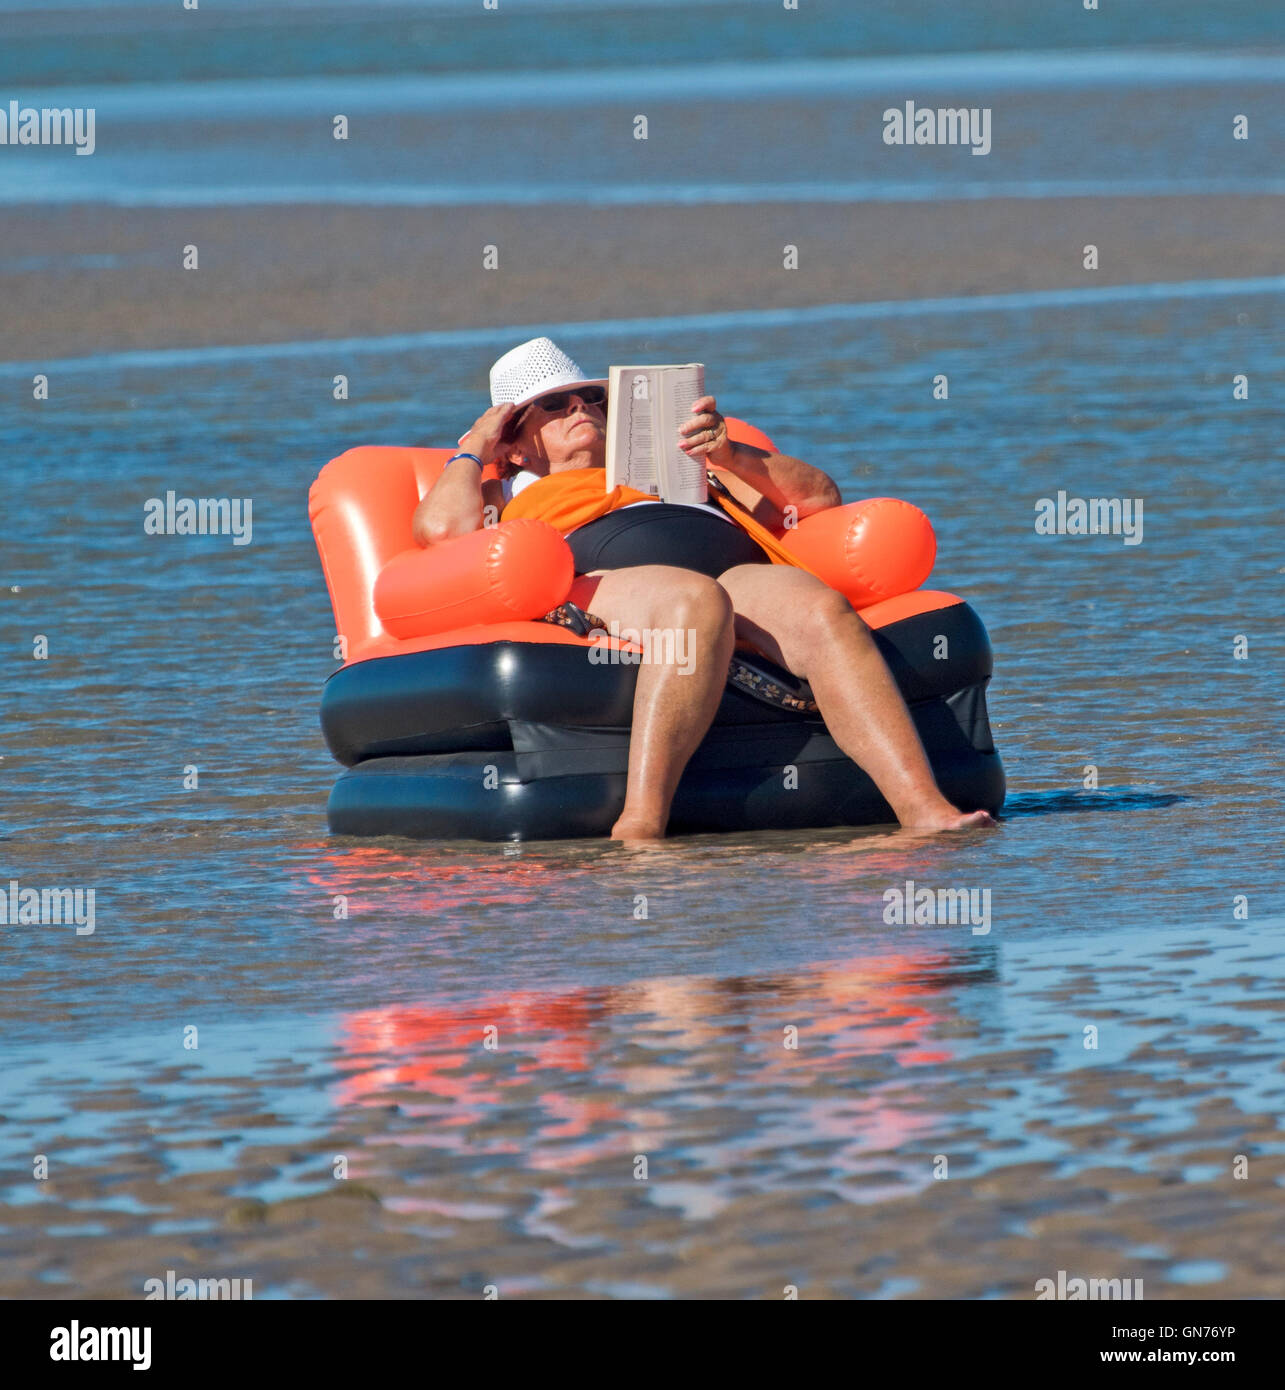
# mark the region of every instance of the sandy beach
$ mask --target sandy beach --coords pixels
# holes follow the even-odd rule
[[[553,205],[534,208],[266,207],[138,209],[83,205],[0,207],[0,269],[5,325],[0,360],[29,361],[135,349],[257,343],[752,308],[940,297],[1096,285],[1285,274],[1285,199],[1267,196],[972,201],[912,203],[586,208]],[[200,270],[181,269],[182,247],[198,246]],[[1100,269],[1083,269],[1083,246],[1099,246]],[[783,269],[784,246],[798,246],[798,270]],[[498,269],[483,270],[483,248],[498,248]]]
[[[147,1175],[129,1183],[130,1195],[167,1204],[197,1235],[151,1233],[148,1223],[126,1213],[108,1214],[103,1232],[74,1234],[94,1187],[85,1181],[75,1202],[48,1201],[15,1216],[14,1245],[29,1241],[28,1250],[6,1260],[5,1297],[139,1298],[146,1280],[171,1270],[253,1280],[255,1297],[394,1298],[479,1298],[485,1283],[498,1283],[501,1297],[572,1299],[645,1296],[653,1290],[688,1299],[780,1299],[786,1284],[801,1284],[800,1296],[811,1300],[902,1297],[1034,1299],[1037,1281],[1065,1270],[1073,1276],[1142,1281],[1147,1300],[1207,1298],[1209,1286],[1168,1278],[1161,1250],[1181,1250],[1184,1266],[1227,1268],[1216,1295],[1226,1299],[1285,1297],[1285,1278],[1270,1251],[1282,1234],[1281,1223],[1168,1177],[1150,1178],[1107,1166],[1059,1183],[1050,1165],[1014,1165],[989,1180],[941,1184],[922,1195],[873,1204],[860,1211],[860,1242],[851,1213],[823,1200],[804,1216],[794,1194],[745,1196],[694,1230],[678,1211],[660,1214],[632,1193],[614,1170],[587,1173],[593,1188],[555,1223],[515,1233],[521,1207],[559,1199],[558,1183],[546,1182],[534,1193],[488,1192],[489,1206],[473,1210],[459,1187],[412,1172],[400,1179],[382,1175],[377,1190],[353,1181],[320,1195],[270,1204],[229,1200],[226,1189],[242,1175],[234,1170],[181,1178]],[[623,1256],[596,1243],[605,1229],[629,1230],[630,1220],[646,1222],[653,1254],[635,1247]],[[47,1227],[65,1227],[55,1265],[37,1248]],[[290,1155],[264,1150],[254,1156],[261,1167]],[[75,1276],[64,1285],[58,1265]]]

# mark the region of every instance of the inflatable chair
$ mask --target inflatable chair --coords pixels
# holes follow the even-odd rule
[[[566,600],[574,577],[570,550],[560,533],[541,521],[518,519],[422,550],[412,539],[412,515],[453,450],[360,446],[327,463],[310,491],[310,514],[345,658],[324,687],[320,720],[330,752],[345,767],[329,798],[328,821],[333,834],[510,841],[606,835],[623,807],[638,651],[599,632],[586,638],[539,618]],[[935,560],[935,537],[926,515],[906,502],[882,498],[851,503],[809,517],[779,538],[808,568],[848,598],[870,626],[909,706],[942,792],[961,809],[999,811],[1006,790],[1002,765],[992,743],[985,699],[993,662],[985,628],[968,604],[950,593],[920,589]],[[756,656],[758,685],[729,683],[711,729],[689,763],[674,800],[669,833],[877,824],[895,819],[868,776],[839,750],[794,678]],[[728,419],[732,439],[773,449],[760,431]]]

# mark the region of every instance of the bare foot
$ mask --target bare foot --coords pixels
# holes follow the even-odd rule
[[[664,841],[665,827],[640,817],[622,815],[611,829],[610,838],[633,844]]]
[[[949,832],[996,826],[997,822],[986,810],[979,810],[969,813],[962,813],[948,803],[943,802],[940,808],[932,808],[901,821],[903,829],[918,830],[933,832]]]

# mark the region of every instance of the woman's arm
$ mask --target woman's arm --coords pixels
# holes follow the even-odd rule
[[[481,529],[484,521],[484,507],[495,507],[497,515],[503,504],[502,486],[495,480],[482,480],[482,468],[471,458],[457,458],[447,464],[430,490],[417,506],[412,523],[413,539],[422,547]],[[474,454],[489,464],[496,460],[505,423],[513,412],[512,405],[506,404],[486,410],[458,446],[464,452]]]
[[[731,456],[714,462],[710,466],[732,476],[722,479],[730,492],[746,505],[753,507],[761,497],[780,514],[783,522],[787,507],[793,508],[793,520],[798,521],[817,512],[841,505],[842,497],[837,485],[822,471],[794,457],[765,451],[743,444],[730,444]],[[744,485],[738,490],[737,481]]]
[[[793,457],[728,440],[725,422],[710,395],[694,402],[692,418],[679,428],[690,442],[682,447],[694,457],[704,457],[708,466],[720,472],[729,492],[766,524],[782,525],[790,507],[793,521],[798,521],[817,512],[842,504],[840,489],[825,472]]]

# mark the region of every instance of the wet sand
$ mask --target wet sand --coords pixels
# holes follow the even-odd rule
[[[232,207],[212,209],[129,209],[86,205],[0,208],[0,290],[4,302],[0,360],[32,361],[132,349],[238,344],[695,312],[950,296],[1093,285],[1285,274],[1285,199],[1262,196],[919,202],[915,203],[585,208]],[[199,271],[181,269],[182,248],[199,247]],[[1100,270],[1083,269],[1082,247],[1099,246]],[[783,269],[783,247],[799,247],[799,269]],[[498,247],[499,268],[483,270],[483,247]]]
[[[1124,1001],[1136,989],[1174,993],[1197,956],[1218,970],[1266,943],[1266,931],[1174,953],[1182,934],[1160,934],[1132,965],[1108,965],[1098,978],[1095,1017],[1114,1019],[1135,1036],[1129,1060],[1105,1070],[1076,1064],[1057,1013],[1084,1008],[1079,966],[1042,952],[1044,969],[1005,994],[1029,1017],[1002,1038],[956,1014],[949,1029],[925,1025],[964,982],[941,957],[753,981],[649,981],[581,997],[580,1028],[536,1029],[493,1056],[479,1049],[471,1019],[495,1016],[481,1000],[463,1016],[411,1007],[350,1016],[340,1046],[234,1075],[201,1075],[190,1065],[152,1063],[80,1100],[113,1122],[95,1141],[80,1137],[74,1161],[54,1158],[49,1180],[6,1211],[0,1296],[139,1298],[149,1277],[252,1279],[254,1297],[477,1298],[493,1283],[502,1297],[782,1298],[792,1284],[803,1298],[1035,1298],[1042,1278],[1142,1280],[1142,1299],[1285,1297],[1285,1207],[1275,1198],[1285,1174],[1275,1115],[1224,1094],[1218,1071],[1232,1033],[1249,1053],[1268,1047],[1282,1004],[1251,985],[1220,1005],[1228,1021],[1201,1025],[1189,1010],[1207,991],[1188,987],[1179,1062],[1168,1034]],[[993,1108],[1039,1077],[1041,1097],[1026,1113],[1023,1139],[995,1133]],[[795,1060],[765,1044],[784,1018],[806,1016],[819,1006]],[[336,1106],[319,1129],[283,1142],[280,1128],[308,1101]],[[1038,1138],[1064,1148],[1059,1161],[1025,1161],[1015,1150]],[[765,1107],[747,1129],[736,1098],[749,1092]],[[246,1188],[310,1187],[298,1196],[263,1200]],[[1171,1105],[1188,1119],[1177,1129],[1153,1123]],[[698,1077],[705,1105],[675,1104]],[[645,1182],[635,1177],[635,1151],[651,1155]],[[548,1024],[572,998],[545,998]],[[865,1037],[852,1025],[874,1019],[885,1031]],[[782,1106],[798,1106],[795,1126],[779,1124]],[[337,1155],[351,1164],[346,1180],[333,1179]]]
[[[14,814],[3,833],[6,869],[23,883],[97,886],[100,925],[84,939],[45,926],[9,934],[4,990],[6,1088],[0,1117],[0,1297],[140,1296],[149,1277],[250,1278],[263,1297],[500,1297],[779,1297],[1034,1298],[1040,1278],[1143,1279],[1146,1299],[1284,1297],[1282,1180],[1281,788],[1270,753],[1280,687],[1271,620],[1243,607],[1280,569],[1259,479],[1280,451],[1271,403],[1237,410],[1209,364],[1237,362],[1269,382],[1282,374],[1279,295],[958,316],[903,332],[773,327],[747,345],[722,337],[747,398],[778,399],[780,362],[795,364],[791,408],[843,440],[876,440],[873,463],[831,445],[845,487],[896,488],[940,520],[940,583],[974,601],[996,644],[992,712],[1012,791],[999,832],[949,841],[839,831],[683,840],[633,863],[592,841],[540,847],[360,844],[326,838],[324,800],[336,772],[316,727],[317,692],[332,663],[329,610],[302,499],[322,458],[402,423],[383,403],[341,422],[313,383],[256,362],[78,373],[75,387],[8,416],[13,489],[35,508],[10,541],[2,599],[15,631],[51,634],[50,661],[7,664],[18,685],[3,763]],[[1120,477],[1145,490],[1152,527],[1143,546],[1032,540],[1031,502],[1042,493]],[[252,548],[143,537],[142,500],[212,478],[271,520]],[[896,391],[835,390],[836,364],[873,350],[879,376],[922,370],[935,335],[984,370],[966,407],[930,415]],[[888,927],[882,893],[906,880],[994,889],[993,935]],[[429,370],[456,399],[475,387],[485,351],[442,360],[424,351],[387,355],[383,401],[412,401]],[[902,287],[916,292],[943,268],[902,240]],[[1275,269],[1222,258],[1199,263],[1217,276]],[[168,332],[211,328],[196,311],[162,319]],[[1254,658],[1235,661],[1230,637],[1244,631]],[[179,790],[186,764],[201,765],[200,789]],[[140,297],[132,320],[157,314],[157,296]],[[496,1053],[479,1041],[491,1021],[504,1041]],[[254,255],[295,274],[285,253]]]
[[[402,1183],[338,1183],[326,1194],[270,1204],[227,1201],[208,1174],[151,1180],[147,1185],[193,1233],[157,1233],[148,1217],[95,1212],[102,1234],[85,1234],[85,1212],[52,1197],[11,1213],[1,1297],[141,1298],[147,1277],[252,1278],[255,1296],[366,1298],[479,1297],[488,1283],[505,1296],[572,1298],[666,1294],[686,1298],[782,1298],[789,1283],[805,1298],[897,1297],[1034,1299],[1037,1279],[1058,1277],[1142,1279],[1145,1299],[1285,1297],[1285,1275],[1273,1253],[1285,1235],[1285,1218],[1266,1216],[1261,1204],[1241,1205],[1171,1179],[1104,1167],[1050,1188],[1053,1165],[1013,1166],[985,1180],[938,1184],[926,1193],[853,1210],[815,1193],[805,1205],[797,1193],[749,1194],[695,1229],[679,1210],[659,1213],[618,1163],[611,1173],[583,1174],[590,1182],[550,1234],[514,1233],[515,1212],[479,1192],[470,1212],[457,1183],[411,1175]],[[1188,1266],[1209,1262],[1229,1271],[1214,1287],[1167,1278],[1165,1253],[1177,1248]],[[623,1238],[642,1221],[649,1237],[622,1250],[600,1243],[606,1231]],[[553,1179],[543,1185],[551,1206],[562,1193]],[[539,1200],[528,1190],[515,1205],[519,1211]],[[415,1210],[397,1211],[397,1187]],[[227,1184],[245,1177],[240,1170],[222,1175]],[[67,1230],[51,1247],[50,1228]],[[1130,1257],[1129,1247],[1157,1254]],[[576,1250],[576,1234],[591,1248]]]

